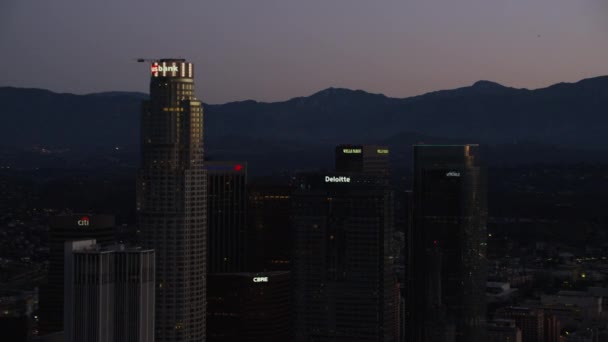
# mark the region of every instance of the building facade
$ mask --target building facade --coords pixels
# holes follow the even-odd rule
[[[522,338],[521,329],[517,327],[514,320],[502,319],[498,319],[488,323],[487,330],[488,342],[522,342]]]
[[[154,267],[154,251],[116,246],[105,249],[95,244],[95,240],[67,241],[65,245],[64,320],[64,337],[67,342],[89,341],[94,342],[154,342],[154,302],[155,298]]]
[[[207,171],[208,193],[208,248],[209,252],[208,273],[231,272],[240,272],[245,271],[246,254],[247,208],[247,164],[243,162],[215,161],[206,161],[205,166]]]
[[[495,314],[498,318],[513,320],[518,328],[521,329],[522,342],[545,342],[544,319],[544,313],[542,309],[526,307],[516,307],[512,306],[499,309]]]
[[[248,271],[287,271],[291,269],[292,248],[291,213],[292,187],[288,184],[257,183],[249,185],[248,198],[248,217],[249,223],[247,237],[248,243]]]
[[[487,217],[485,184],[477,145],[455,145],[451,146],[415,145],[414,150],[414,165],[412,223],[407,239],[408,247],[406,290],[408,294],[407,324],[409,331],[409,341],[416,342],[443,341],[485,341],[485,310],[486,264],[486,223]]]
[[[367,145],[346,145],[338,145],[335,150],[335,170],[338,172],[343,172],[362,173],[379,176],[387,177],[390,175],[389,164],[389,150],[387,146]]]
[[[203,111],[201,103],[194,95],[193,64],[177,59],[164,59],[151,64],[150,99],[143,102],[141,122],[141,164],[138,175],[137,200],[138,221],[143,247],[156,251],[156,330],[155,337],[157,342],[182,341],[205,341],[207,238],[206,172],[203,167]]]
[[[208,298],[208,325],[207,342],[254,342],[258,341],[277,342],[290,341],[291,332],[290,287],[290,272],[286,271],[267,272],[219,273],[210,274],[208,280],[209,293]]]
[[[88,239],[95,239],[99,245],[106,246],[114,243],[115,227],[115,219],[113,215],[81,214],[68,215],[61,215],[51,218],[49,223],[50,227],[49,231],[50,259],[48,279],[48,283],[40,288],[40,336],[63,330],[63,312],[64,304],[63,300],[64,290],[64,245],[66,241]]]
[[[394,341],[396,337],[396,293],[389,254],[389,247],[393,221],[392,203],[393,197],[382,177],[342,173],[311,173],[297,175],[293,199],[293,224],[294,236],[293,281],[295,316],[295,341]]]

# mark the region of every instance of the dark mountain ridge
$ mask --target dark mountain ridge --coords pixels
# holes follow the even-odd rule
[[[561,83],[535,90],[510,88],[490,81],[479,81],[471,86],[450,90],[444,90],[407,98],[391,98],[384,95],[340,88],[329,88],[305,97],[297,97],[281,102],[267,103],[250,100],[216,105],[205,105],[205,132],[209,142],[225,136],[258,138],[291,141],[306,144],[356,142],[368,143],[384,141],[403,132],[489,144],[510,144],[525,141],[579,148],[607,148],[608,144],[605,133],[608,129],[608,75],[572,83]],[[0,145],[23,147],[28,146],[80,149],[137,145],[139,137],[139,114],[144,93],[116,92],[81,95],[53,93],[47,90],[4,87],[0,89]]]

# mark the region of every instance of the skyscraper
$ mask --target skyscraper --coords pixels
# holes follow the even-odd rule
[[[48,283],[40,289],[40,333],[43,335],[63,330],[64,288],[64,245],[66,241],[88,239],[95,239],[99,245],[106,246],[114,243],[115,225],[115,217],[110,215],[72,214],[54,216],[50,220],[49,240],[50,244],[50,261],[48,279]]]
[[[522,334],[521,330],[516,325],[514,320],[502,319],[496,319],[496,320],[489,322],[487,326],[487,332],[488,342],[522,342]]]
[[[413,219],[408,238],[408,273],[406,288],[408,294],[407,327],[412,342],[444,341],[485,341],[486,228],[486,190],[477,145],[457,145],[451,146],[415,145],[414,150]]]
[[[365,173],[366,174],[386,177],[389,176],[389,150],[387,146],[367,145],[338,145],[335,151],[335,168],[337,172]]]
[[[193,65],[181,59],[163,59],[151,65],[150,99],[143,103],[141,122],[141,165],[138,176],[137,210],[142,242],[145,248],[154,249],[156,253],[156,332],[155,337],[157,342],[181,341],[204,341],[205,335],[207,234],[206,197],[206,173],[203,167],[203,112],[201,104],[194,95]]]
[[[504,319],[510,319],[515,321],[515,325],[521,330],[522,342],[538,342],[545,341],[544,320],[544,313],[542,309],[525,307],[514,307],[512,306],[499,309],[495,314],[498,317]]]
[[[249,198],[248,205],[249,225],[248,234],[248,269],[256,271],[286,271],[291,269],[292,240],[291,221],[291,198],[292,188],[288,183],[258,182],[250,184],[248,194]]]
[[[95,244],[95,239],[65,242],[65,290],[64,301],[65,305],[64,334],[66,342],[154,342],[154,251],[135,248],[126,248],[122,245],[104,249]]]
[[[208,178],[208,229],[209,235],[208,242],[209,258],[208,262],[209,268],[207,273],[230,272],[241,272],[245,270],[246,251],[247,205],[247,164],[242,162],[214,161],[206,161],[205,166]]]
[[[337,173],[311,173],[297,175],[293,199],[294,253],[293,264],[295,319],[295,341],[394,341],[396,337],[396,294],[389,252],[389,247],[393,221],[392,207],[393,195],[382,178],[357,174]]]
[[[218,273],[210,274],[208,278],[209,293],[208,300],[208,324],[207,341],[212,342],[256,342],[260,341],[269,342],[283,342],[290,341],[290,313],[290,271],[275,271],[273,272],[256,272]]]

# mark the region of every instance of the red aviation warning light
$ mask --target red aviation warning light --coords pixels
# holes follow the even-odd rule
[[[244,167],[240,164],[236,164],[238,165],[235,165],[234,170],[237,171],[241,171],[243,168]]]

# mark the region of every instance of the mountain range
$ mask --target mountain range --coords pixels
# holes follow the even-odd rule
[[[306,97],[297,97],[286,101],[269,103],[250,100],[216,105],[205,105],[205,135],[209,156],[240,158],[281,150],[288,155],[320,150],[339,143],[379,143],[407,150],[411,143],[466,142],[479,143],[490,146],[526,145],[550,151],[569,151],[576,154],[580,151],[602,151],[608,148],[606,133],[608,129],[608,75],[569,83],[561,83],[535,90],[510,88],[490,81],[479,81],[468,87],[434,92],[407,98],[392,98],[359,90],[329,88]],[[46,150],[92,151],[119,148],[137,150],[141,102],[148,95],[134,92],[113,92],[84,95],[65,94],[39,89],[0,87],[0,146],[15,148]]]

